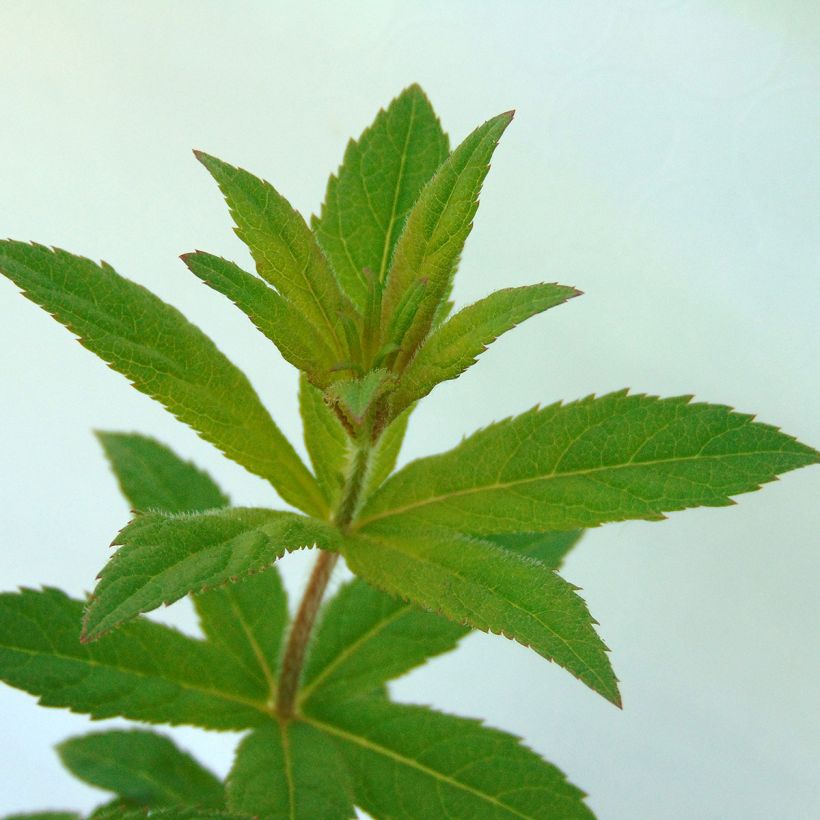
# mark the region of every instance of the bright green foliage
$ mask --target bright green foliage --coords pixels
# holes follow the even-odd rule
[[[345,473],[350,453],[350,440],[341,423],[325,402],[322,392],[316,388],[304,376],[300,379],[299,396],[299,404],[303,425],[305,443],[319,484],[330,506],[334,505],[342,488]]]
[[[524,746],[513,736],[482,726],[479,722],[441,714],[429,709],[377,701],[360,700],[328,705],[312,710],[307,721],[338,741],[343,754],[353,773],[355,802],[373,816],[406,820],[443,817],[496,820],[503,818],[589,818],[593,816],[582,800],[584,794],[567,782],[563,774]]]
[[[359,578],[344,586],[324,608],[319,626],[310,648],[301,691],[301,699],[339,699],[367,694],[384,683],[400,676],[434,656],[453,649],[468,630],[375,589]]]
[[[270,692],[271,699],[275,693],[280,651],[284,632],[288,622],[287,598],[278,572],[273,567],[230,584],[193,596],[202,629],[212,644],[220,648]]]
[[[41,306],[80,338],[81,343],[130,380],[136,388],[161,402],[167,409],[227,455],[252,472],[269,480],[285,500],[309,513],[321,514],[325,504],[313,479],[260,402],[248,380],[201,331],[185,319],[182,314],[139,285],[122,278],[107,263],[98,264],[58,249],[8,240],[0,242],[0,270],[19,286],[27,297]]]
[[[510,637],[560,665],[615,704],[620,705],[620,698],[605,646],[593,628],[594,621],[574,587],[544,565],[475,538],[443,532],[435,534],[380,533],[346,539],[343,550],[350,568],[376,587],[442,614],[456,622]]]
[[[304,516],[265,509],[236,508],[195,514],[148,513],[137,517],[117,535],[114,543],[121,547],[102,571],[84,622],[84,640],[94,640],[124,621],[164,604],[169,604],[189,593],[211,589],[248,574],[266,569],[285,552],[315,546],[331,549],[338,548],[339,533],[327,524]]]
[[[548,532],[540,533],[509,533],[486,535],[482,536],[484,540],[494,543],[519,555],[531,557],[543,563],[554,570],[560,569],[562,563],[567,554],[583,536],[583,530]]]
[[[333,741],[312,727],[303,723],[285,724],[276,723],[249,734],[239,745],[235,761],[227,781],[227,803],[229,810],[250,814],[270,820],[346,820],[355,816],[348,772]]]
[[[4,820],[80,820],[80,815],[72,812],[36,812],[38,813],[17,814],[5,816]]]
[[[56,589],[30,590],[0,595],[0,679],[39,697],[41,705],[62,707],[97,718],[120,716],[149,723],[189,724],[216,730],[240,729],[255,726],[269,719],[266,703],[267,694],[223,653],[210,645],[188,638],[169,628],[138,619],[92,645],[79,642],[83,605]]]
[[[314,381],[325,386],[327,382],[327,375],[339,360],[337,355],[310,321],[278,293],[257,277],[243,270],[235,263],[201,251],[194,253],[184,254],[181,258],[192,272],[212,288],[226,296],[247,315],[255,326],[276,345],[283,357],[297,368],[309,374]]]
[[[312,473],[267,413],[247,378],[175,309],[109,267],[62,251],[15,241],[0,242],[0,270],[102,359],[236,462],[270,482],[284,501],[305,513],[231,506],[211,476],[155,440],[138,434],[98,433],[124,495],[137,515],[113,540],[117,547],[87,605],[53,589],[0,594],[0,679],[40,698],[40,703],[91,716],[245,732],[226,786],[166,738],[146,731],[112,731],[71,739],[59,747],[63,760],[77,776],[118,796],[91,814],[92,820],[244,820],[350,818],[356,805],[377,819],[592,818],[580,791],[518,739],[471,721],[389,701],[388,682],[452,648],[472,629],[502,634],[554,661],[614,704],[621,704],[617,680],[586,603],[556,571],[586,529],[611,521],[662,519],[667,512],[698,506],[720,506],[787,471],[820,461],[820,454],[779,431],[723,406],[623,393],[536,408],[478,431],[449,452],[420,459],[394,473],[411,412],[434,387],[463,373],[497,337],[524,321],[580,294],[569,285],[537,284],[499,290],[451,315],[453,280],[496,145],[513,117],[509,111],[475,129],[453,152],[429,101],[418,86],[410,86],[347,149],[312,228],[269,183],[207,154],[195,153],[218,183],[259,276],[201,250],[181,257],[191,272],[235,304],[300,372],[299,404]],[[285,552],[315,546],[322,550],[292,620],[276,562]],[[139,616],[190,594],[205,639],[194,639]],[[334,566],[341,556],[356,576],[322,606]],[[33,820],[80,820],[72,813],[45,812]]]
[[[419,399],[425,396],[440,382],[456,378],[475,362],[477,358],[496,338],[532,316],[558,305],[580,294],[573,288],[555,284],[540,284],[500,290],[460,311],[434,331],[402,375],[401,383],[391,399],[392,413],[400,412]]]
[[[345,358],[346,349],[340,315],[351,310],[327,261],[303,218],[270,184],[203,152],[196,152],[197,157],[213,176],[225,197],[236,225],[236,232],[249,248],[261,277],[274,286],[279,293],[314,326],[329,347],[341,360]]]
[[[453,274],[477,209],[480,190],[489,167],[489,161],[500,137],[512,119],[512,112],[494,118],[478,128],[445,160],[410,212],[403,232],[396,245],[392,263],[387,278],[383,301],[383,325],[387,327],[413,293],[414,286],[423,285],[423,292],[407,328],[400,338],[384,339],[400,345],[402,349],[397,360],[398,368],[406,364],[429,331],[438,308],[449,294]]]
[[[92,785],[139,804],[154,806],[182,806],[218,809],[224,807],[224,787],[217,777],[202,766],[190,755],[182,751],[167,737],[148,731],[121,731],[115,730],[72,738],[60,744],[57,749],[64,765],[77,777]]]
[[[173,513],[200,511],[228,506],[229,500],[208,475],[190,462],[183,461],[166,446],[154,439],[141,435],[98,431],[97,436],[101,443],[118,480],[123,493],[135,510],[143,511],[156,510]]]
[[[364,312],[370,289],[363,272],[369,269],[379,282],[384,280],[393,251],[409,211],[416,201],[420,192],[449,153],[449,144],[429,101],[419,86],[413,85],[404,91],[384,110],[379,112],[374,122],[357,141],[349,141],[339,173],[330,177],[320,219],[314,219],[313,229],[350,297]]]
[[[407,521],[452,527],[468,532],[483,533],[572,529],[628,519],[660,520],[666,512],[698,506],[726,506],[735,494],[752,491],[778,474],[820,461],[820,454],[773,427],[753,422],[753,416],[736,413],[726,406],[690,403],[690,397],[663,399],[623,391],[598,398],[592,397],[568,404],[557,404],[497,423],[475,434],[449,452],[413,462],[389,480],[365,506],[358,526],[364,527],[389,518],[397,528]]]

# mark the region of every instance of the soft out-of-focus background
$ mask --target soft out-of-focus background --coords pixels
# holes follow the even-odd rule
[[[294,373],[239,312],[188,274],[176,255],[198,247],[248,261],[212,181],[189,153],[198,146],[269,178],[305,215],[316,209],[344,147],[401,88],[416,80],[428,91],[454,141],[491,115],[515,106],[519,112],[496,155],[455,291],[460,305],[499,287],[542,280],[575,284],[588,295],[532,321],[498,342],[464,378],[440,387],[414,416],[403,460],[448,448],[476,427],[541,402],[624,388],[731,403],[818,445],[820,258],[820,13],[812,0],[517,2],[91,2],[5,1],[0,7],[0,235],[42,241],[107,261],[185,311],[245,370],[287,434],[299,441]],[[457,651],[395,685],[396,696],[476,716],[520,735],[588,791],[595,812],[608,820],[820,817],[819,470],[790,474],[731,508],[678,513],[662,524],[626,523],[592,531],[567,563],[565,575],[583,588],[622,681],[625,709],[619,712],[557,668],[504,639],[474,634]],[[0,284],[0,477],[2,506],[0,588],[48,583],[82,595],[108,555],[108,542],[129,515],[90,432],[94,428],[152,432],[213,472],[239,504],[273,504],[270,488],[225,459],[71,340],[65,331],[3,280]],[[104,797],[65,775],[49,747],[91,726],[84,717],[37,707],[31,696],[1,689],[0,812],[45,807],[89,808]],[[171,733],[222,773],[229,768],[234,737],[179,728]],[[303,555],[282,562],[294,596],[309,571]],[[193,614],[181,603],[157,616],[193,631]]]

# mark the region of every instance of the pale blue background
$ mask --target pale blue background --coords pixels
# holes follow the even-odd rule
[[[492,114],[516,107],[519,113],[497,153],[455,293],[460,304],[503,286],[542,280],[575,284],[588,295],[533,321],[499,342],[462,381],[442,386],[414,417],[404,459],[445,449],[476,427],[540,402],[629,387],[734,404],[818,446],[820,262],[820,21],[814,0],[786,2],[430,2],[397,3],[6,2],[0,4],[0,234],[51,243],[110,262],[187,312],[248,373],[277,420],[294,441],[300,436],[293,372],[229,303],[193,280],[176,256],[197,247],[247,261],[214,186],[189,153],[198,146],[266,176],[306,214],[319,206],[328,172],[339,163],[344,143],[406,84],[421,82],[456,140]],[[455,653],[396,685],[396,696],[476,716],[518,734],[591,793],[590,803],[603,819],[812,818],[820,816],[819,469],[789,475],[732,508],[675,514],[664,524],[626,523],[592,532],[567,564],[566,575],[583,588],[622,681],[625,709],[619,712],[555,666],[500,638],[474,635]],[[106,368],[5,281],[0,283],[0,437],[2,500],[0,587],[50,582],[79,595],[89,587],[127,513],[90,431],[100,427],[154,433],[214,472],[239,504],[273,504],[270,488],[229,462]],[[62,772],[49,746],[90,726],[84,717],[38,708],[28,695],[1,689],[0,811],[55,807],[88,808],[103,797]],[[224,774],[230,763],[233,737],[179,729],[172,733]],[[294,592],[306,577],[306,561],[293,557],[283,564]],[[193,618],[184,604],[159,615],[193,630]]]

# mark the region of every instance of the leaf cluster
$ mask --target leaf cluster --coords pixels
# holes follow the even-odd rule
[[[268,181],[201,151],[195,154],[216,182],[255,264],[255,273],[203,250],[181,256],[191,273],[232,301],[300,373],[299,398],[309,466],[282,433],[244,375],[183,314],[105,264],[35,244],[0,241],[0,270],[92,351],[232,460],[268,481],[291,510],[234,506],[212,478],[153,439],[138,434],[98,433],[101,443],[134,516],[112,540],[117,548],[86,603],[49,588],[0,595],[0,679],[38,697],[41,703],[101,718],[120,716],[144,723],[245,731],[225,784],[165,736],[145,729],[100,732],[64,741],[57,751],[71,773],[113,795],[92,817],[344,818],[359,806],[376,817],[591,818],[581,791],[515,737],[470,720],[391,701],[386,684],[452,648],[472,629],[504,635],[552,661],[615,705],[622,701],[607,649],[578,590],[557,572],[584,530],[612,521],[661,519],[669,512],[699,506],[720,506],[787,471],[819,461],[814,449],[725,406],[622,392],[536,408],[476,432],[452,450],[395,468],[412,409],[439,384],[462,375],[494,340],[518,324],[580,295],[574,287],[541,282],[498,291],[454,313],[450,299],[454,277],[496,145],[513,117],[508,111],[475,128],[454,150],[421,88],[410,86],[347,149],[319,214],[307,222]],[[287,551],[320,549],[320,562],[294,618],[275,562]],[[194,602],[204,637],[194,639],[141,616],[188,595]],[[319,608],[333,565],[341,556],[354,576]],[[51,812],[30,817],[70,818],[77,815]]]

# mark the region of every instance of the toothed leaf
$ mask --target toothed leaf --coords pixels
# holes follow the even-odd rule
[[[372,816],[402,820],[445,817],[478,820],[526,819],[533,820],[593,820],[593,815],[583,801],[583,793],[567,781],[562,772],[523,745],[519,739],[475,721],[447,715],[425,708],[372,700],[361,700],[338,704],[323,704],[311,712],[306,720],[336,740],[352,774],[355,802]]]
[[[383,325],[388,326],[407,293],[419,282],[426,283],[423,298],[403,339],[396,366],[400,370],[412,356],[428,332],[441,303],[448,297],[453,273],[472,225],[482,184],[489,168],[489,162],[501,135],[512,119],[512,113],[505,113],[490,120],[478,128],[463,141],[444,162],[423,190],[410,212],[404,229],[396,244],[393,260],[387,278],[383,301]]]
[[[94,640],[130,618],[176,600],[189,593],[214,588],[245,575],[266,569],[287,551],[316,546],[334,550],[338,544],[338,532],[323,522],[295,514],[265,509],[235,508],[229,510],[183,515],[150,513],[138,516],[118,534],[115,542],[120,548],[101,573],[84,621],[84,640]]]
[[[595,622],[574,587],[541,563],[515,554],[488,542],[457,534],[403,532],[373,532],[371,536],[346,537],[343,551],[350,569],[376,587],[445,616],[455,622],[509,637],[554,661],[616,705],[620,704],[617,682],[611,667],[605,646],[593,628]]]
[[[333,740],[310,726],[301,723],[283,722],[259,729],[244,738],[237,750],[235,761],[227,781],[227,809],[271,820],[346,820],[355,816],[348,773]]]
[[[170,628],[140,619],[93,644],[81,644],[79,633],[84,603],[71,599],[58,590],[28,591],[0,594],[0,680],[39,697],[40,705],[65,708],[99,719],[119,716],[150,723],[189,724],[214,730],[237,730],[256,726],[270,719],[266,704],[267,692],[216,648],[187,637]]]
[[[372,125],[356,140],[348,143],[343,162],[336,175],[330,177],[320,219],[314,219],[314,230],[349,296],[362,309],[366,307],[369,290],[364,271],[369,269],[379,282],[384,280],[394,247],[407,216],[422,189],[449,153],[449,144],[430,103],[424,93],[416,84],[406,89],[384,110],[380,111]]]
[[[563,303],[579,293],[573,288],[555,284],[540,284],[500,290],[465,308],[434,330],[403,373],[398,389],[391,398],[393,413],[399,413],[412,403],[425,396],[440,382],[456,378],[475,362],[477,358],[496,338],[530,317]]]
[[[218,778],[200,764],[189,754],[180,750],[169,738],[149,731],[127,731],[113,730],[71,738],[58,745],[57,750],[64,765],[74,775],[92,786],[112,792],[129,801],[148,806],[171,806],[209,808],[222,808],[224,804],[224,788]]]
[[[158,400],[169,411],[242,466],[271,482],[283,499],[309,513],[322,514],[325,504],[314,479],[269,415],[246,377],[216,347],[210,339],[174,308],[162,301],[148,290],[118,275],[111,267],[56,249],[9,240],[0,242],[0,270],[14,282],[30,300],[38,304],[79,337],[82,344],[128,378],[137,389]]]
[[[311,699],[339,699],[367,694],[391,679],[397,678],[434,656],[451,650],[469,630],[374,588],[360,579],[355,579],[340,589],[324,608],[318,629],[309,650],[300,697],[304,701]]]
[[[820,454],[773,427],[757,422],[724,406],[690,402],[689,396],[665,399],[621,392],[566,404],[557,404],[488,426],[448,452],[413,462],[387,481],[362,509],[360,527],[388,519],[398,528],[403,521],[441,525],[479,534],[525,531],[568,530],[628,519],[659,520],[667,512],[699,506],[722,506],[732,503],[731,496],[757,489],[777,475],[820,460]]]

